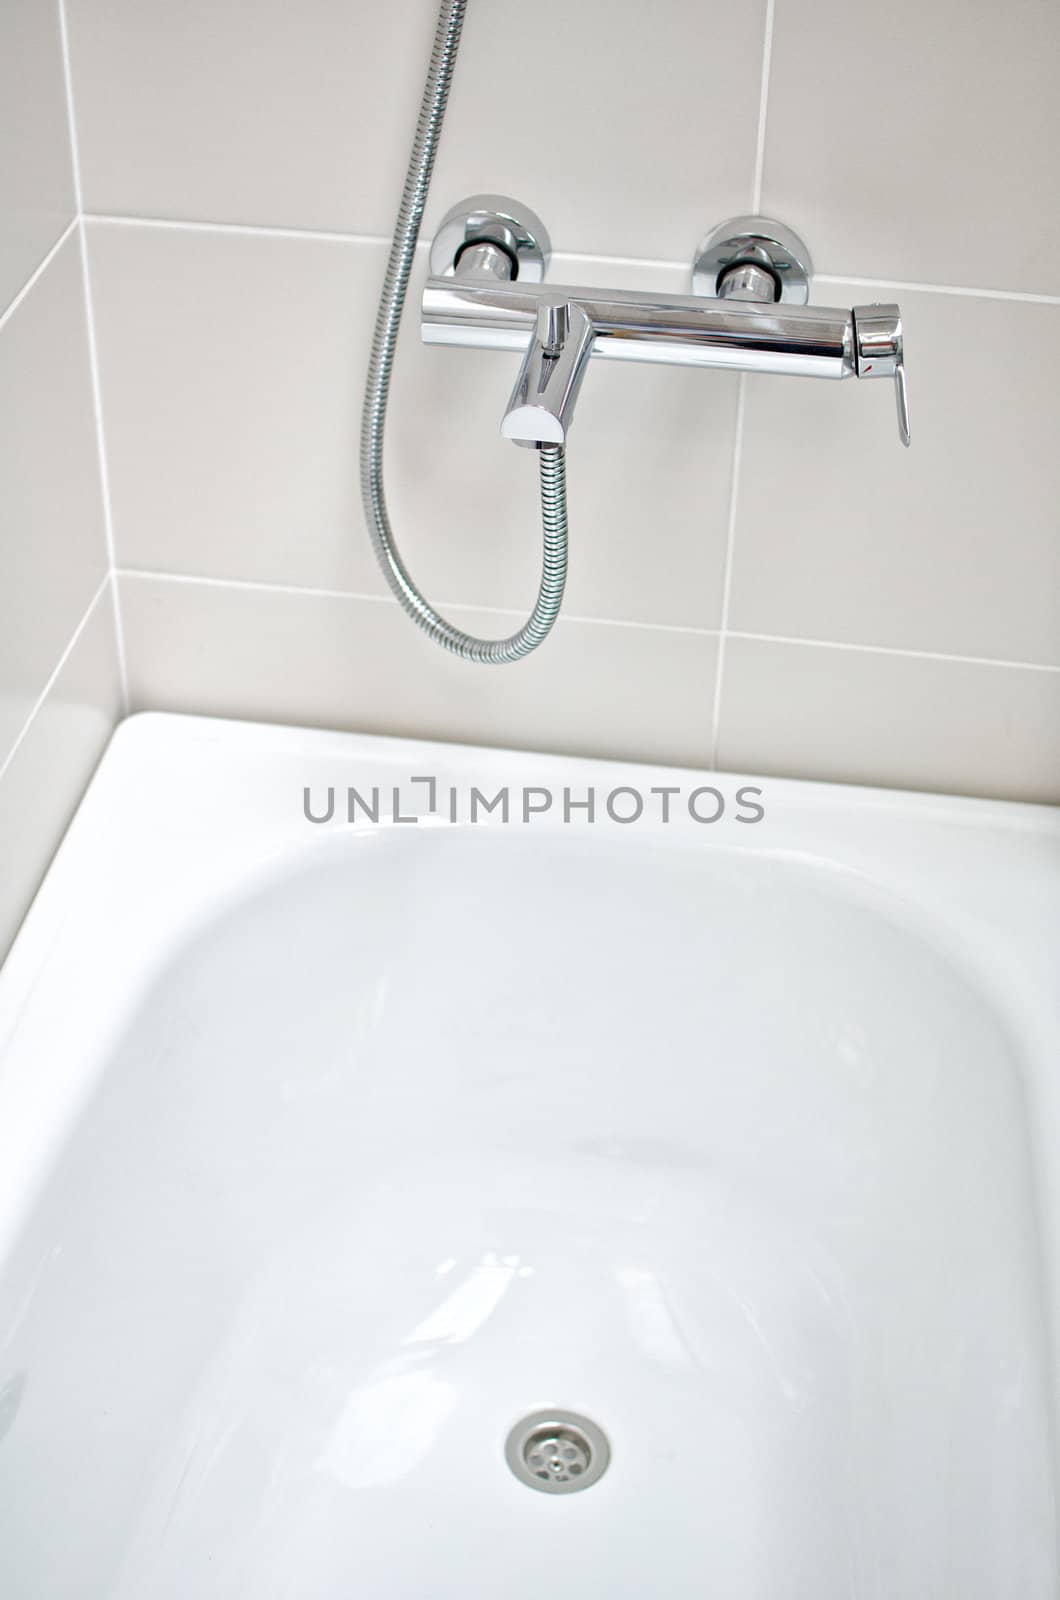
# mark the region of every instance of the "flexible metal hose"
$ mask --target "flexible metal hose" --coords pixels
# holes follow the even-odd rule
[[[383,482],[385,422],[397,338],[468,0],[442,0],[417,126],[379,304],[366,383],[360,447],[360,473],[363,504],[373,545],[387,582],[406,612],[441,646],[466,659],[486,663],[504,663],[517,660],[535,649],[548,635],[560,611],[566,579],[568,541],[564,450],[560,445],[541,445],[539,458],[544,548],[542,574],[536,603],[526,623],[512,636],[498,640],[483,640],[454,627],[431,606],[417,588],[398,551],[388,515]]]

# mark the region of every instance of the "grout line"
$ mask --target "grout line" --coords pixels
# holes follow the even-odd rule
[[[62,653],[59,660],[34,703],[13,745],[0,766],[0,781],[13,762],[29,731],[85,630],[102,596],[111,583],[111,574],[108,570],[101,580],[84,613]]]
[[[85,221],[110,227],[200,233],[217,233],[238,236],[303,240],[379,246],[390,246],[391,236],[348,230],[305,229],[289,226],[201,221],[125,214],[86,212]],[[689,271],[689,263],[663,258],[601,254],[573,248],[552,251],[553,261],[594,262],[609,266]],[[418,250],[429,249],[433,238],[423,232],[418,241]]]
[[[82,221],[80,236],[82,275],[89,354],[92,396],[106,546],[110,576],[117,571],[108,461],[105,436],[95,321],[89,269],[86,230]],[[123,715],[127,715],[130,703],[124,633],[117,587],[114,583],[114,600],[115,643],[122,696]]]
[[[1060,673],[1060,665],[1016,660],[913,649],[844,641],[749,632],[741,630],[730,630],[729,637],[757,642],[859,652],[964,665],[981,666],[1048,673]]]
[[[741,372],[739,378],[734,435],[723,573],[722,602],[711,719],[711,768],[717,771],[726,647],[729,618],[746,406],[746,372]],[[761,211],[772,55],[775,26],[775,0],[766,0],[764,23],[751,208],[752,215]]]
[[[716,634],[716,630],[689,625],[669,624],[635,619],[594,616],[566,611],[560,615],[556,625],[573,624],[585,624],[594,626],[637,629],[664,633],[708,637]],[[441,600],[438,605],[442,611],[457,609],[475,614],[509,616],[519,619],[525,618],[526,611],[510,607],[491,606],[454,600]]]
[[[73,82],[65,0],[58,0],[58,8],[65,97],[76,209],[79,220],[83,215],[83,197],[79,149],[76,134],[73,93]]]
[[[848,284],[856,287],[877,288],[886,288],[895,290],[1036,304],[1060,305],[1060,296],[1019,291],[951,285],[942,285],[892,279],[867,277],[845,274],[830,274],[814,273],[814,284]]]
[[[121,610],[117,568],[112,562],[109,573],[111,584],[111,603],[114,640],[121,694],[122,715],[127,717],[130,713],[131,699],[129,687],[124,627]]]
[[[313,598],[369,601],[381,604],[398,604],[393,596],[307,585],[291,585],[239,578],[219,578],[215,576],[170,572],[121,566],[117,570],[117,578],[122,579],[157,581],[180,585],[192,585],[210,588],[233,589],[253,592],[289,594]]]
[[[742,457],[746,398],[746,373],[741,373],[739,379],[728,512],[718,653],[716,663],[711,732],[711,768],[717,771],[726,640],[728,632],[739,487]]]
[[[274,238],[358,244],[387,245],[391,242],[388,236],[339,230],[308,229],[296,227],[197,221],[181,219],[147,217],[90,212],[85,214],[85,221],[106,226],[197,233],[212,233],[235,236]]]
[[[551,263],[588,263],[595,266],[644,269],[650,271],[680,272],[691,278],[691,261],[681,262],[665,258],[604,254],[570,248],[571,249],[553,249]]]
[[[1060,671],[1060,665],[901,648],[845,641],[752,632],[728,627],[732,572],[732,530],[735,524],[738,473],[734,473],[730,496],[729,521],[730,538],[727,549],[721,627],[711,628],[564,613],[558,625],[577,623],[718,638],[723,646],[726,639],[874,653],[907,658],[1055,673]],[[393,596],[358,591],[122,567],[118,567],[115,578],[299,597],[369,602],[387,606],[399,605]],[[525,613],[513,607],[489,606],[454,600],[440,600],[439,608],[502,616],[523,617]],[[738,408],[735,446],[742,455],[743,435],[743,407]],[[716,691],[716,705],[721,698]]]
[[[21,288],[0,315],[0,331],[5,326],[42,276],[77,226],[79,218],[75,215],[66,225],[63,230]]]
[[[133,568],[118,568],[118,578],[300,597],[370,602],[390,606],[399,605],[394,596],[357,591],[229,578],[221,578]],[[611,627],[626,627],[659,632],[696,635],[702,637],[712,636],[716,630],[683,625],[601,617],[565,612],[557,625],[580,623]],[[440,611],[459,610],[477,614],[523,618],[526,613],[514,607],[490,606],[456,600],[440,599],[437,603]]]
[[[123,715],[129,714],[129,694],[124,635],[116,579],[116,560],[109,472],[104,427],[97,341],[88,257],[79,145],[76,120],[72,70],[65,0],[59,0],[59,16],[65,93],[78,225],[83,301],[85,313],[92,399],[101,500],[113,610],[115,644]]]
[[[723,573],[722,602],[711,719],[711,767],[716,771],[718,763],[726,647],[730,608],[746,405],[746,372],[740,372],[734,435]],[[766,0],[759,94],[759,101],[752,188],[751,213],[758,214],[761,209],[772,54],[775,25],[775,0]]]
[[[390,239],[385,235],[334,230],[314,230],[264,225],[193,221],[178,219],[84,212],[83,221],[104,226],[255,237],[368,245],[389,245]],[[880,277],[876,278],[843,273],[814,273],[814,283],[823,285],[840,284],[974,298],[1052,305],[1060,305],[1060,296],[1011,290],[925,283]],[[596,263],[605,268],[638,268],[648,270],[688,271],[688,263],[662,258],[601,254],[572,249],[553,251],[556,258]],[[755,190],[757,194],[756,205],[761,204],[759,154],[756,150]],[[765,113],[760,116],[761,157],[764,162]],[[420,241],[420,247],[429,247],[431,240],[425,234]],[[763,71],[768,72],[768,61],[763,62]]]
[[[752,192],[751,214],[758,215],[761,210],[771,64],[775,24],[775,0],[767,0],[765,15],[758,118]]]

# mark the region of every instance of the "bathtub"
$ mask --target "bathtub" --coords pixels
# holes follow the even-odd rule
[[[669,1600],[1040,1600],[1057,1595],[1055,1457],[1060,1115],[1060,820],[1048,809],[599,763],[150,714],[118,729],[0,978],[0,1592],[6,1600],[242,1600],[581,1595]],[[606,1441],[607,1467],[589,1486],[530,1481],[510,1452],[522,1419],[559,1409],[590,1421]]]

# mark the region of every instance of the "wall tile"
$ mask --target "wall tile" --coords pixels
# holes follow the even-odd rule
[[[67,0],[85,208],[110,213],[388,233],[393,224],[436,13],[435,0],[300,0],[257,0],[252,7],[235,0]]]
[[[355,589],[381,587],[360,521],[356,466],[360,392],[371,333],[371,308],[381,277],[383,257],[378,247],[214,232],[89,225],[88,242],[110,470],[115,543],[119,565]]]
[[[0,763],[16,738],[106,570],[107,564],[78,239],[72,235],[0,332],[0,482],[3,486],[4,537],[0,542]]]
[[[12,758],[0,777],[0,841],[4,841],[3,870],[0,874],[0,960],[6,951],[120,714],[121,702],[115,643],[112,597],[109,586],[100,595],[80,636]]]
[[[750,209],[757,132],[765,11],[764,0],[658,0],[649,7],[634,0],[535,0],[495,0],[470,12],[426,222],[430,232],[449,205],[469,194],[498,191],[521,197],[541,214],[558,249],[657,257],[690,265],[697,243],[715,223]]]
[[[495,669],[461,662],[428,641],[393,602],[338,598],[122,575],[120,588],[132,709],[162,709],[599,756],[704,765],[708,758],[716,640],[708,634],[563,620],[539,651],[523,662]],[[512,616],[459,610],[452,619],[465,628],[500,637],[518,622]]]
[[[730,638],[725,648],[719,755],[721,768],[775,775],[1047,802],[1060,802],[1060,672],[975,664],[852,649]]]
[[[381,246],[231,233],[95,224],[89,231],[118,560],[126,567],[372,593],[385,593],[364,526],[357,483],[357,441],[364,374],[384,258]],[[577,614],[690,626],[715,626],[720,616],[737,386],[733,375],[598,362],[586,380],[568,461],[573,555],[567,605]],[[395,371],[388,442],[388,498],[403,554],[426,591],[440,602],[528,608],[539,577],[541,530],[535,458],[499,438],[500,418],[518,367],[517,356],[423,346],[417,333],[422,254]],[[565,277],[608,277],[607,264],[570,260],[557,265]],[[669,272],[666,287],[681,287],[682,272]]]
[[[236,0],[69,0],[86,205],[93,211],[389,233],[395,216],[436,16],[435,0],[391,0],[381,5],[338,0],[262,1],[250,8]],[[708,11],[694,0],[661,0],[649,10],[626,0],[493,1],[469,9],[428,222],[465,194],[494,190],[519,195],[541,212],[558,248],[671,257],[685,262],[707,226],[748,206],[756,133],[765,0],[716,0]]]
[[[254,584],[385,594],[361,520],[355,463],[361,387],[384,250],[378,243],[98,224],[89,229],[120,563],[130,568],[249,581],[249,587],[124,578],[137,703],[659,759],[705,760],[722,589],[736,384],[729,375],[593,365],[569,457],[573,558],[564,624],[541,656],[507,673],[468,668],[429,647],[389,602],[277,593]],[[889,386],[748,380],[729,623],[739,632],[1060,665],[1057,400],[1050,378],[1060,307],[902,291],[914,409],[914,450],[898,449]],[[805,233],[820,272],[1058,293],[1053,193],[1060,143],[1052,76],[1060,14],[1047,0],[1019,0],[1007,13],[941,0],[928,18],[905,0],[885,16],[825,1],[777,0],[762,205]],[[231,0],[68,0],[87,205],[96,211],[385,235],[391,226],[435,13],[435,0],[241,7]],[[672,267],[556,258],[552,276],[684,289],[693,244],[710,223],[750,207],[765,2],[665,0],[649,13],[627,1],[498,0],[471,10],[424,231],[461,194],[490,188],[522,195],[543,214],[561,250],[670,259]],[[796,773],[1021,795],[1051,793],[1055,673],[734,638],[728,642],[721,752],[731,766],[789,762]],[[415,290],[395,375],[387,491],[403,554],[428,593],[468,625],[505,632],[525,611],[537,582],[540,539],[532,458],[496,436],[515,358],[421,347],[415,334]],[[564,41],[517,115],[501,62],[538,60],[542,36]],[[892,291],[837,281],[817,286],[819,302],[892,298]],[[1032,216],[1036,250],[1012,250]],[[891,728],[885,707],[910,702]]]
[[[902,291],[900,299],[905,323],[914,438],[908,452],[897,444],[890,383],[805,383],[760,377],[748,380],[729,625],[738,631],[842,641],[1060,665],[1060,552],[1056,508],[1060,498],[1060,396],[1054,375],[1060,360],[1060,307]],[[838,283],[826,291],[838,305],[872,298],[869,291]]]
[[[48,4],[35,0],[5,0],[3,11],[4,48],[0,51],[0,313],[11,302],[53,245],[75,212],[70,135],[67,114],[58,4]]]
[[[819,271],[1060,294],[1060,99],[1055,88],[1060,49],[1060,9],[1053,0],[1014,0],[1003,6],[980,0],[894,0],[886,6],[849,4],[849,0],[777,0],[762,208],[795,226],[805,236]]]

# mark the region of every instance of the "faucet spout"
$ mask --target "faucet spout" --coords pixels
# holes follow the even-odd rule
[[[501,435],[530,448],[541,444],[566,445],[578,395],[594,342],[594,324],[583,308],[574,300],[542,301],[538,306],[534,330],[501,425]]]

